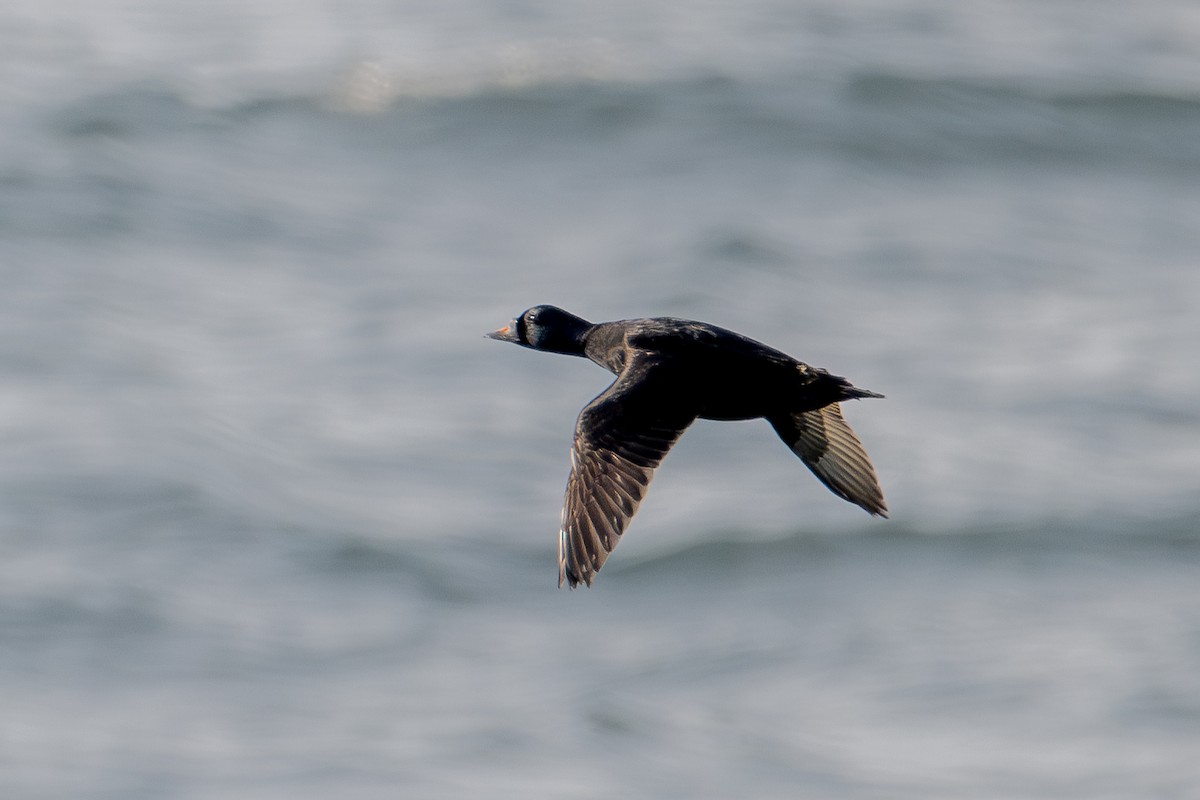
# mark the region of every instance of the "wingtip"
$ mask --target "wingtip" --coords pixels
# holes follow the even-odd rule
[[[590,588],[591,584],[590,578],[584,579],[580,579],[574,575],[569,573],[560,573],[558,584],[558,588],[561,589],[565,582],[569,590],[573,590],[581,584]]]
[[[570,565],[565,552],[560,551],[558,580],[557,585],[561,589],[565,583],[568,589],[573,590],[581,584],[590,588],[595,574],[594,569],[581,574]]]
[[[591,587],[595,573],[593,570],[582,575],[568,568],[564,565],[560,570],[558,585],[561,589],[565,581],[569,590],[573,590],[581,585],[587,588]]]
[[[863,499],[856,499],[846,498],[860,507],[873,517],[878,517],[884,519],[889,519],[889,510],[881,495],[880,496]]]

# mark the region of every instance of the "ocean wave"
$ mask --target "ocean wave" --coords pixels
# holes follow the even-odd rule
[[[340,71],[326,93],[327,100],[340,109],[358,113],[373,113],[386,110],[399,101],[415,99],[445,99],[524,90],[530,88],[599,83],[633,83],[645,72],[628,54],[609,41],[598,38],[579,40],[550,39],[512,42],[498,48],[444,55],[435,61],[416,64],[390,63],[384,60],[360,60]]]
[[[988,106],[1005,107],[1025,104],[1072,109],[1096,110],[1118,117],[1141,119],[1158,116],[1195,119],[1200,116],[1200,95],[1191,95],[1149,87],[1141,89],[1121,87],[1050,85],[999,79],[937,76],[928,77],[892,72],[863,71],[852,75],[846,82],[847,89],[858,100],[866,104],[944,107]]]
[[[1040,163],[1064,162],[1085,165],[1155,165],[1192,170],[1200,168],[1200,97],[1151,88],[1138,90],[1118,87],[1055,87],[1026,82],[940,77],[929,78],[887,73],[862,73],[846,83],[846,97],[863,129],[880,131],[885,126],[889,133],[851,139],[877,155],[891,157],[904,153],[926,159],[962,162],[970,160]]]
[[[922,77],[884,71],[850,73],[837,78],[789,75],[738,77],[715,72],[670,75],[606,68],[607,57],[570,50],[557,55],[533,48],[445,73],[417,73],[366,61],[307,87],[247,85],[224,94],[222,101],[186,85],[148,83],[119,87],[74,101],[51,116],[54,130],[67,138],[128,138],[233,129],[277,117],[347,119],[328,132],[334,136],[362,126],[353,117],[377,117],[379,125],[397,135],[419,133],[424,144],[437,144],[430,131],[462,130],[477,138],[524,136],[539,140],[588,141],[653,129],[655,142],[674,141],[679,147],[720,147],[727,151],[824,153],[878,161],[1033,162],[1058,161],[1101,164],[1150,163],[1200,169],[1200,97],[1153,87],[1045,87],[1029,82],[939,76]]]
[[[1200,535],[1187,519],[1172,517],[1152,521],[1135,519],[1090,521],[1055,519],[1004,525],[981,524],[973,528],[938,529],[913,527],[893,522],[856,532],[827,533],[805,530],[774,538],[733,531],[638,558],[627,552],[605,565],[608,576],[679,576],[690,578],[703,573],[770,574],[813,569],[832,560],[874,562],[896,565],[912,559],[957,559],[973,561],[1016,562],[1017,566],[1038,561],[1137,558],[1200,561]]]
[[[715,585],[741,581],[756,582],[819,573],[833,564],[854,564],[864,569],[896,570],[926,564],[984,564],[1020,572],[1034,565],[1081,565],[1137,562],[1181,564],[1200,563],[1200,536],[1185,518],[1172,517],[1152,521],[1130,518],[1124,521],[1051,519],[1008,524],[980,524],[975,527],[939,528],[892,523],[836,532],[802,529],[771,538],[760,531],[735,530],[700,532],[691,540],[662,545],[644,542],[619,548],[606,564],[597,583],[654,584],[661,581]],[[339,543],[330,538],[309,563],[319,571],[337,575],[346,571],[414,574],[423,594],[431,601],[470,605],[485,604],[504,596],[539,594],[554,588],[553,544],[498,536],[488,539],[454,538],[437,543],[362,541]],[[640,531],[633,535],[652,539],[654,531]]]

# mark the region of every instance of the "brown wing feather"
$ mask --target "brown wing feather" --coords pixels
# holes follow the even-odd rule
[[[843,417],[839,404],[834,403],[820,409],[769,419],[780,436],[812,471],[833,493],[875,515],[887,518],[887,508],[876,474],[863,445]]]
[[[696,415],[683,412],[668,377],[647,360],[635,360],[608,389],[586,406],[578,417],[571,455],[571,469],[567,484],[558,547],[559,585],[565,580],[572,588],[581,582],[590,585],[637,510],[658,464]]]

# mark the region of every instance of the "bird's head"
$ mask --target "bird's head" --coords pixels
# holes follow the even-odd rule
[[[552,305],[538,305],[530,308],[518,315],[504,327],[485,335],[490,338],[511,342],[538,350],[558,353],[578,355],[583,353],[583,337],[593,324]]]

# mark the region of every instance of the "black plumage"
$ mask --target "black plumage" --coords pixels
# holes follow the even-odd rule
[[[616,374],[618,379],[582,409],[576,425],[559,541],[559,585],[591,584],[640,504],[656,467],[686,428],[697,418],[720,420],[767,419],[782,439],[833,493],[875,515],[887,517],[887,509],[874,469],[860,441],[842,417],[839,401],[883,396],[854,386],[845,380],[737,333],[705,323],[672,318],[635,319],[593,324],[554,306],[530,307],[505,327],[487,336],[545,351],[586,357]]]

